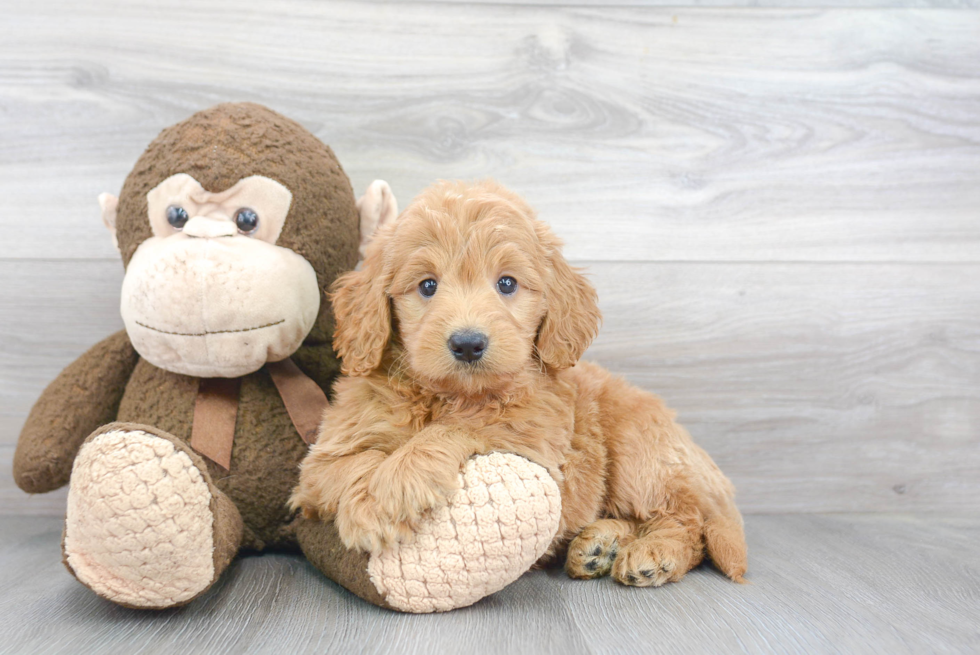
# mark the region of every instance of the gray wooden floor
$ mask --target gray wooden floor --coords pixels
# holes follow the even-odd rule
[[[980,653],[980,520],[920,515],[808,515],[752,516],[747,524],[751,558],[750,585],[734,585],[710,568],[698,568],[679,583],[656,589],[625,588],[608,580],[572,581],[560,571],[533,572],[476,606],[441,615],[404,615],[376,608],[337,588],[297,555],[265,555],[238,560],[215,590],[184,609],[155,613],[128,610],[99,599],[75,581],[59,562],[60,521],[52,518],[3,518],[0,526],[0,653],[22,654],[89,653],[376,653],[525,653],[567,655],[583,653],[889,653]]]

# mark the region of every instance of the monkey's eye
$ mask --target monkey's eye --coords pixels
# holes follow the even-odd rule
[[[438,284],[436,280],[430,278],[423,281],[419,284],[419,293],[424,297],[429,298],[433,296],[436,292]]]
[[[167,208],[166,213],[168,222],[175,230],[181,230],[189,219],[187,211],[181,207],[176,205],[172,205]]]
[[[259,218],[256,212],[249,208],[240,208],[235,215],[235,221],[239,231],[245,234],[249,234],[253,232],[257,229],[259,222]]]
[[[497,282],[497,288],[500,293],[504,295],[511,295],[515,293],[518,287],[517,281],[513,277],[507,276],[503,276]]]

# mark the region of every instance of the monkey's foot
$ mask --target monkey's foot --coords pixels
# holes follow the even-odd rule
[[[447,506],[432,511],[421,519],[415,535],[377,554],[370,555],[345,550],[332,524],[305,520],[298,531],[300,543],[308,558],[330,577],[366,600],[396,610],[418,613],[444,611],[467,606],[505,587],[523,574],[546,552],[559,527],[561,504],[558,486],[545,469],[524,458],[512,454],[493,453],[471,458],[464,466],[459,478],[459,489],[450,498]]]
[[[159,609],[184,604],[207,590],[237,551],[243,526],[237,511],[227,498],[212,485],[202,459],[180,440],[154,428],[116,423],[101,428],[87,439],[75,460],[70,483],[63,547],[65,565],[80,581],[101,596],[127,607]]]

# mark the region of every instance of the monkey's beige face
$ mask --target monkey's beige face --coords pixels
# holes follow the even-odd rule
[[[533,351],[536,333],[546,309],[543,294],[544,278],[537,240],[530,219],[502,208],[476,220],[462,220],[459,216],[432,214],[402,216],[386,252],[395,266],[390,291],[396,314],[399,337],[413,373],[440,391],[476,394],[503,389],[516,373],[534,364]]]
[[[266,362],[283,360],[301,345],[317,318],[320,296],[315,271],[308,261],[291,250],[276,245],[292,200],[291,192],[277,181],[261,176],[246,177],[222,193],[208,193],[190,175],[178,174],[165,180],[147,194],[149,221],[154,235],[141,244],[130,261],[123,284],[121,310],[126,330],[138,354],[156,366],[173,372],[200,377],[237,377],[260,369]],[[114,216],[105,219],[114,226]]]

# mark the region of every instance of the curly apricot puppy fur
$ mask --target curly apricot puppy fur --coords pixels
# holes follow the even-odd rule
[[[326,412],[319,439],[304,463],[292,503],[310,517],[334,518],[345,545],[373,553],[412,530],[423,512],[446,503],[462,464],[473,455],[502,450],[524,456],[549,470],[561,487],[562,514],[559,532],[546,558],[566,557],[566,570],[571,577],[590,578],[609,574],[626,585],[655,586],[678,580],[707,555],[724,574],[740,582],[747,566],[745,540],[732,485],[703,450],[696,446],[659,398],[636,388],[595,365],[577,362],[597,333],[600,317],[593,286],[560,255],[561,243],[520,197],[490,181],[474,184],[442,182],[424,191],[397,221],[383,228],[369,247],[363,268],[337,279],[332,298],[337,324],[334,342],[347,376],[336,382],[334,403]]]

